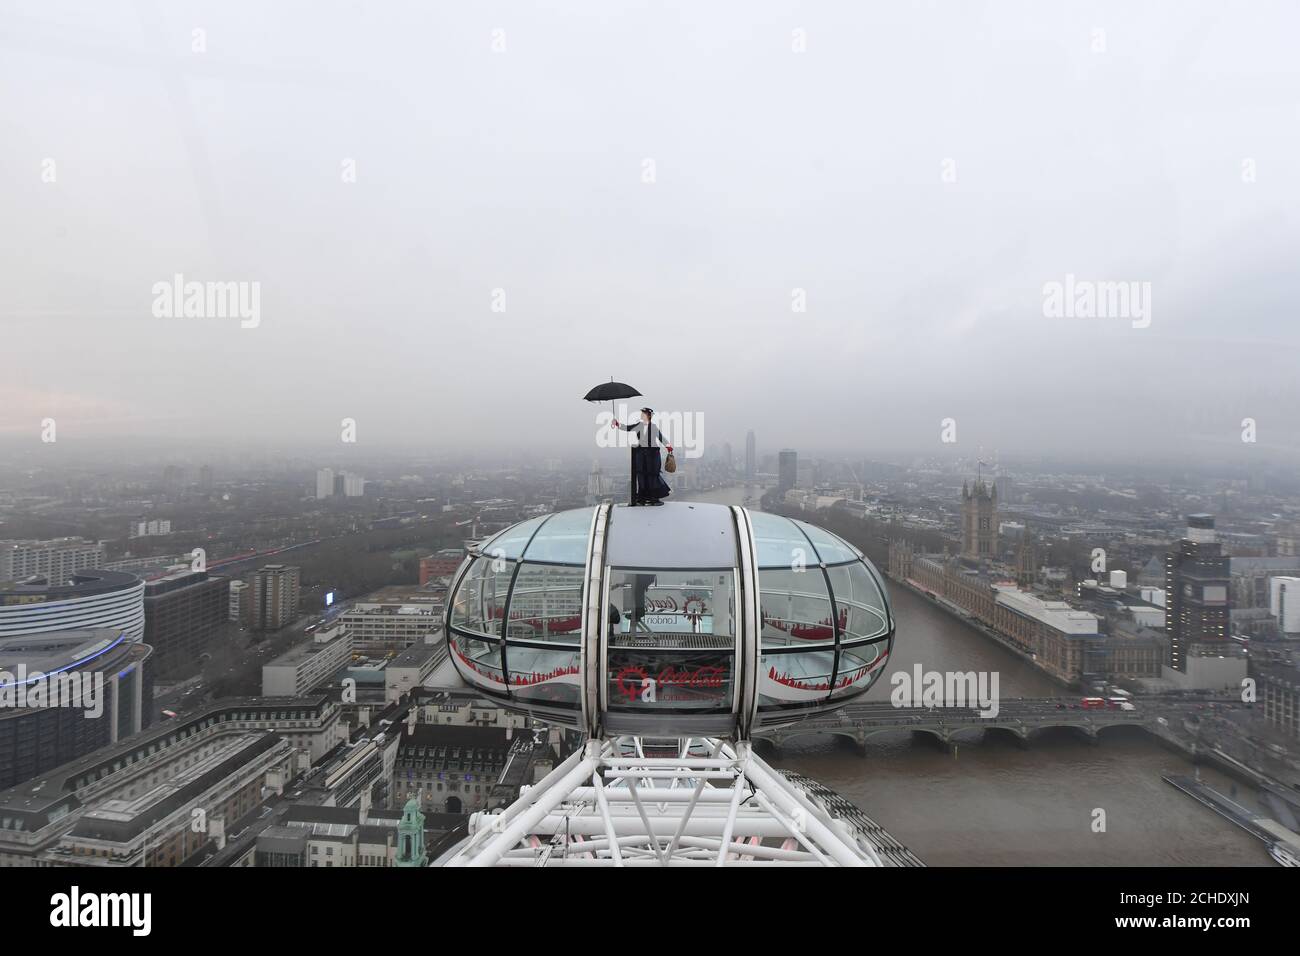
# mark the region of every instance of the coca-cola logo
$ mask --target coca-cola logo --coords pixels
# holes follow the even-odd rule
[[[725,674],[724,668],[716,666],[703,666],[698,668],[678,670],[670,666],[661,671],[658,679],[660,686],[678,686],[700,688],[719,688],[723,686]]]
[[[628,666],[619,670],[615,678],[615,684],[618,691],[626,700],[654,702],[659,688],[719,689],[725,686],[726,667],[711,665],[679,669],[670,665],[661,670],[655,678],[650,678],[648,672],[641,666]]]
[[[616,684],[618,690],[627,700],[632,701],[641,695],[643,687],[648,677],[644,669],[637,667],[624,667],[617,673]]]
[[[686,615],[699,617],[709,613],[704,598],[696,596],[687,597],[681,605],[673,596],[659,598],[647,598],[645,605],[648,612],[655,613],[676,613],[680,611]]]

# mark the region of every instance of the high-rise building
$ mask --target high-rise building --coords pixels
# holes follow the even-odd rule
[[[986,485],[982,478],[978,478],[973,488],[963,481],[962,498],[962,557],[980,560],[990,560],[997,555],[998,529],[997,516],[997,500],[998,494],[996,484]]]
[[[1300,633],[1300,577],[1286,576],[1277,576],[1269,579],[1269,611],[1277,620],[1279,630],[1288,635]]]
[[[747,431],[746,442],[746,451],[745,474],[745,478],[753,478],[757,471],[757,457],[756,438],[754,430]]]
[[[230,582],[228,610],[229,621],[240,622],[247,620],[250,612],[249,606],[251,602],[248,595],[249,586],[247,582],[240,580],[235,580]]]
[[[201,654],[206,651],[219,630],[228,621],[230,604],[229,579],[185,568],[146,582],[144,596],[145,626],[144,641],[155,649],[152,664],[156,676],[163,679],[183,675],[196,666]]]
[[[1166,554],[1166,626],[1170,652],[1169,666],[1176,671],[1187,673],[1189,658],[1221,652],[1229,643],[1229,612],[1230,566],[1216,535],[1214,517],[1208,514],[1189,514],[1186,535],[1175,549]]]
[[[297,617],[300,593],[300,568],[276,564],[271,564],[255,570],[249,578],[251,596],[249,610],[251,626],[256,630],[277,630],[292,622]]]
[[[798,460],[797,451],[790,449],[785,449],[779,452],[778,477],[778,491],[783,492],[795,487],[798,481]]]
[[[61,584],[79,571],[103,566],[105,554],[103,545],[75,537],[48,540],[12,540],[0,541],[0,581],[20,581],[33,576],[46,577],[51,584]]]
[[[322,499],[329,498],[334,495],[335,485],[335,474],[332,468],[323,468],[317,470],[316,477],[316,499]]]
[[[365,489],[366,481],[362,476],[344,471],[336,471],[331,468],[322,468],[317,471],[315,495],[317,499],[324,499],[338,496],[343,497],[363,497]]]

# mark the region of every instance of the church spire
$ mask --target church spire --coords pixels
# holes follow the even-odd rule
[[[428,865],[427,855],[424,843],[424,815],[421,811],[419,800],[413,797],[405,804],[401,819],[398,825],[398,849],[394,863],[394,867],[423,867]]]

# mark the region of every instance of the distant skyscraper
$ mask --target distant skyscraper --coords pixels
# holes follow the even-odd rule
[[[796,486],[798,479],[798,462],[797,451],[790,449],[785,449],[779,452],[778,479],[778,490],[783,492]]]
[[[962,492],[962,557],[986,560],[997,556],[997,493],[996,482],[990,488],[980,477],[972,488],[964,481]]]
[[[316,480],[316,499],[324,499],[334,496],[335,482],[335,475],[333,469],[329,468],[322,468],[317,471]]]
[[[362,476],[344,471],[336,471],[331,468],[322,468],[317,471],[316,490],[316,499],[324,499],[334,497],[360,497],[364,496],[366,481]]]
[[[250,576],[249,583],[251,592],[250,609],[250,623],[255,630],[277,630],[292,622],[297,617],[300,591],[300,571],[298,567],[271,564],[258,569]]]
[[[1279,630],[1288,635],[1300,633],[1300,577],[1288,576],[1274,576],[1269,581],[1269,602],[1270,613],[1277,618]]]
[[[747,431],[746,443],[745,478],[753,478],[757,470],[757,456],[756,439],[754,430]]]
[[[732,447],[729,443],[724,443],[723,448],[723,463],[728,473],[734,468],[734,459]]]
[[[1169,641],[1170,668],[1186,673],[1189,657],[1221,650],[1228,641],[1230,566],[1216,535],[1214,517],[1207,514],[1189,514],[1186,535],[1175,549],[1166,554],[1166,630]]]

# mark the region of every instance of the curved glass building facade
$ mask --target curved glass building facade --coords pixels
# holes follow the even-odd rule
[[[87,628],[113,628],[134,642],[142,639],[145,625],[144,595],[145,582],[132,573],[102,569],[86,569],[75,573],[67,580],[44,580],[6,584],[0,591],[0,638],[38,633]]]
[[[456,573],[445,624],[451,658],[466,681],[506,705],[591,734],[628,733],[674,736],[710,734],[745,738],[754,726],[788,722],[839,706],[866,691],[877,679],[892,645],[894,626],[883,583],[872,564],[853,546],[813,524],[741,508],[702,503],[673,503],[654,509],[604,505],[542,516],[519,523],[480,544]]]

